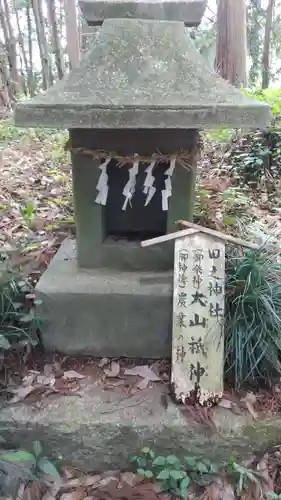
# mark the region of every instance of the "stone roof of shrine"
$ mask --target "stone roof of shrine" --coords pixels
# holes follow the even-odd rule
[[[239,90],[233,87],[210,70],[197,50],[182,23],[150,20],[126,19],[106,19],[103,24],[92,48],[87,52],[77,68],[73,69],[67,77],[52,87],[48,91],[18,105],[15,111],[15,120],[17,125],[29,127],[84,128],[112,129],[135,128],[194,128],[199,129],[217,127],[265,128],[270,118],[270,111],[268,106],[247,96]]]
[[[199,26],[207,4],[207,0],[127,0],[79,0],[79,5],[86,20],[89,25],[101,25],[104,19],[121,18],[149,19],[175,21],[182,21],[188,26]]]

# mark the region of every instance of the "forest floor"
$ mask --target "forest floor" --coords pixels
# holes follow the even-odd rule
[[[29,263],[32,270],[44,268],[64,237],[74,226],[73,218],[71,184],[71,168],[68,157],[63,148],[66,138],[65,134],[52,134],[28,132],[22,132],[23,136],[19,136],[19,132],[12,126],[2,125],[2,142],[0,129],[1,152],[0,157],[0,251],[9,253],[12,265],[20,265],[27,273]]]
[[[30,276],[35,283],[66,236],[75,232],[71,187],[71,168],[68,155],[64,150],[67,135],[62,133],[17,130],[8,122],[3,122],[0,127],[0,254],[9,255],[12,266],[19,267],[24,276]],[[258,192],[232,188],[228,170],[229,149],[226,144],[215,146],[211,143],[206,145],[198,169],[198,184],[195,214],[196,222],[236,235],[237,224],[233,225],[234,216],[242,228],[253,217],[271,230],[276,239],[281,232],[281,217],[277,193],[275,203],[262,188]],[[95,473],[86,475],[82,472],[72,468],[63,468],[62,473],[62,483],[58,489],[48,493],[47,499],[58,498],[62,500],[123,499],[169,500],[172,494],[160,492],[159,486],[149,479],[141,477],[133,472],[109,472],[102,475]],[[120,369],[124,370],[123,361],[97,361],[87,358],[65,359],[57,355],[45,355],[43,359],[32,358],[27,361],[24,378],[20,377],[17,391],[12,392],[18,401],[30,397],[38,385],[38,377],[42,377],[39,385],[49,389],[56,389],[60,392],[79,390],[81,379],[85,378],[88,367],[93,366],[105,386],[112,383],[112,376],[118,377]],[[240,473],[239,480],[243,487],[243,498],[264,498],[268,492],[276,491],[276,495],[281,492],[280,473],[281,447],[276,447],[258,458],[254,457]],[[248,411],[254,418],[260,418],[265,410],[273,414],[281,411],[281,388],[276,387],[269,393],[263,393],[254,399],[247,398],[247,391],[238,397],[232,393],[225,396],[221,404],[231,411]],[[226,473],[214,477],[207,485],[195,484],[189,489],[189,498],[220,499],[229,500],[235,496],[241,496]],[[159,372],[159,363],[146,368],[166,381],[169,376],[169,368],[165,363]],[[148,378],[140,375],[133,385],[128,383],[127,391],[141,391]],[[193,413],[189,418],[198,418],[201,423],[208,423],[209,415],[198,412],[199,417]],[[144,368],[138,367],[140,374]],[[56,370],[55,385],[53,380]]]

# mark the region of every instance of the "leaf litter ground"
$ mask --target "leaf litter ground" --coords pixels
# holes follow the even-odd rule
[[[71,188],[71,170],[69,161],[62,148],[64,136],[36,134],[6,143],[0,155],[0,252],[9,253],[12,263],[36,281],[48,264],[63,239],[74,230]],[[72,358],[63,358],[57,354],[40,353],[30,359],[21,372],[9,374],[3,404],[13,404],[24,400],[27,404],[40,405],[47,403],[48,398],[59,397],[71,393],[79,398],[79,393],[88,383],[99,383],[105,387],[122,389],[124,403],[132,395],[155,383],[163,383],[163,407],[173,403],[168,396],[169,366],[165,361],[154,363],[140,363],[134,366],[127,360],[96,360],[84,357]],[[101,475],[97,474],[87,475],[65,468],[62,474],[62,486],[55,496],[63,500],[102,499],[169,499],[171,495],[160,493],[158,486],[130,472]],[[229,178],[219,179],[218,164],[224,167],[225,157],[221,149],[214,154],[213,149],[204,153],[199,166],[199,175],[202,189],[208,192],[207,222],[199,216],[199,222],[206,222],[212,227],[233,232],[233,227],[221,219],[221,212],[225,208],[222,193],[230,187]],[[225,394],[221,405],[236,413],[248,411],[255,420],[269,413],[281,413],[281,388],[277,385],[271,393],[261,392],[255,396],[251,393],[235,394],[231,390]],[[272,490],[272,482],[277,493],[281,492],[280,474],[281,450],[276,447],[258,458],[253,456],[252,463],[247,465],[261,472],[263,489]],[[190,498],[201,496],[207,499],[234,498],[233,485],[224,478],[218,478],[200,491],[190,493]],[[268,207],[260,208],[252,197],[248,210],[257,217],[261,217],[267,222],[280,226],[280,216]],[[261,498],[263,494],[256,483],[250,483],[243,493],[243,498]],[[190,408],[185,408],[187,416],[208,423],[208,415],[197,413]],[[49,491],[48,498],[53,498]]]
[[[30,265],[31,269],[40,271],[45,267],[63,239],[68,233],[73,225],[71,186],[71,171],[67,157],[63,156],[59,162],[55,160],[52,154],[51,138],[33,138],[27,137],[19,141],[15,141],[8,145],[2,150],[0,158],[0,251],[9,253],[12,257],[12,263],[21,265],[21,267]]]

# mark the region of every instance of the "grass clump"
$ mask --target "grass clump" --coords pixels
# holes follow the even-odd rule
[[[17,347],[20,347],[20,351],[29,354],[32,348],[38,344],[38,319],[36,313],[36,306],[41,301],[36,301],[30,285],[25,281],[20,280],[10,268],[6,260],[0,260],[0,349],[1,365],[2,367],[6,356],[10,353],[17,351]]]
[[[267,379],[269,384],[277,374],[281,375],[280,355],[281,351],[281,281],[280,248],[267,245],[260,250],[246,250],[242,252],[235,248],[229,248],[226,264],[226,320],[225,339],[226,373],[230,375],[237,388],[244,382],[257,383],[262,379]]]

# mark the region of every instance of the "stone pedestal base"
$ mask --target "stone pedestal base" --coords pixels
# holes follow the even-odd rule
[[[75,254],[75,241],[66,239],[37,285],[37,294],[42,301],[42,334],[45,347],[68,354],[90,354],[95,356],[147,358],[167,357],[171,355],[172,288],[172,273],[130,272],[113,271],[109,269],[81,270],[77,268]]]
[[[167,388],[161,384],[144,390],[124,400],[124,394],[120,388],[105,391],[98,384],[92,384],[79,391],[80,397],[72,395],[61,396],[54,400],[46,397],[36,410],[29,404],[12,405],[0,408],[1,437],[5,439],[11,449],[23,449],[32,450],[34,441],[39,440],[47,456],[57,458],[61,454],[63,462],[81,469],[91,471],[126,469],[130,468],[129,457],[140,453],[143,446],[151,447],[157,455],[176,455],[183,460],[184,455],[204,457],[218,464],[228,462],[231,455],[238,461],[252,458],[255,452],[268,449],[273,445],[280,443],[280,432],[281,422],[280,417],[253,422],[251,415],[235,415],[229,410],[222,408],[215,408],[212,418],[217,427],[218,432],[213,432],[201,424],[195,422],[177,406],[170,402],[166,411],[161,404],[161,395]]]

